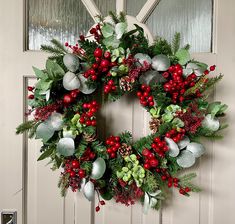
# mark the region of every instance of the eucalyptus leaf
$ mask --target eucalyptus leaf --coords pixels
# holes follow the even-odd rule
[[[63,86],[66,90],[70,90],[79,89],[80,85],[81,85],[80,82],[80,81],[75,74],[69,71],[69,72],[66,73],[63,78]]]
[[[103,44],[108,48],[114,49],[119,47],[120,43],[120,39],[119,41],[115,36],[111,36],[109,37],[108,37],[103,40]]]
[[[36,88],[42,90],[43,91],[47,91],[51,86],[53,82],[52,80],[44,80],[42,79],[36,83]]]
[[[204,127],[210,130],[210,131],[214,131],[214,132],[218,130],[219,130],[220,124],[219,120],[215,118],[213,118],[211,114],[207,114],[202,122],[202,127]]]
[[[71,138],[61,138],[58,143],[57,146],[57,151],[59,154],[67,157],[68,156],[72,156],[74,154],[75,150],[75,144],[73,139]]]
[[[119,39],[120,39],[125,32],[127,28],[127,23],[123,22],[119,22],[121,23],[117,23],[115,27],[115,32],[118,40]]]
[[[179,64],[184,65],[190,60],[190,55],[189,51],[183,48],[179,50],[178,50],[175,55],[178,59],[179,60]]]
[[[92,201],[94,197],[95,194],[94,185],[91,181],[88,181],[85,185],[83,189],[84,196],[90,201]]]
[[[181,151],[181,152],[176,161],[177,161],[178,165],[184,168],[188,168],[192,166],[193,164],[194,166],[195,161],[195,157],[192,152],[191,152],[187,150],[185,150]]]
[[[169,148],[169,152],[168,150],[169,156],[174,157],[176,157],[179,153],[179,148],[177,144],[170,138],[165,137],[165,140]]]
[[[106,169],[106,164],[103,158],[100,157],[96,159],[93,163],[93,165],[91,173],[91,177],[92,179],[96,179],[96,180],[101,178],[104,174]]]
[[[36,139],[41,139],[44,141],[42,142],[47,142],[54,134],[54,129],[49,125],[45,122],[44,122],[40,124],[39,124],[36,130]]]
[[[105,38],[111,37],[114,33],[114,29],[112,25],[106,23],[103,27],[102,25],[101,32]]]
[[[58,131],[62,129],[63,127],[63,118],[62,114],[55,112],[53,112],[46,122],[54,131]]]
[[[143,213],[146,214],[148,213],[150,206],[150,199],[149,195],[145,192],[144,200]]]

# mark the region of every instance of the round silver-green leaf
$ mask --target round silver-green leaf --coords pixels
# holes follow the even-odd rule
[[[194,165],[195,161],[195,157],[192,152],[191,152],[187,150],[183,150],[178,157],[177,160],[178,165],[184,168],[188,168]]]
[[[83,74],[79,74],[78,77],[79,81],[80,79],[80,84],[81,84],[79,88],[80,91],[85,94],[89,94],[93,93],[96,89],[97,88],[89,88],[87,84],[86,85],[87,80],[88,79],[84,77]]]
[[[63,60],[64,64],[67,68],[68,70],[72,72],[76,72],[79,68],[80,62],[79,58],[76,55],[69,53],[65,55],[64,54]]]
[[[61,138],[58,143],[57,146],[57,151],[59,154],[67,157],[68,156],[72,156],[74,154],[75,150],[75,144],[73,139],[71,138]]]
[[[41,139],[44,141],[42,142],[47,142],[54,134],[54,129],[49,125],[45,122],[44,122],[40,124],[39,125],[36,130],[36,137],[37,139]]]
[[[184,138],[177,143],[180,150],[184,149],[190,142],[190,140],[186,135]]]
[[[96,159],[93,163],[93,165],[91,173],[91,178],[94,179],[100,179],[103,175],[105,172],[106,168],[106,164],[104,160],[104,159],[99,157],[99,158]]]
[[[85,185],[83,189],[84,196],[88,199],[86,200],[92,201],[94,197],[95,194],[94,185],[91,181],[88,181]]]
[[[79,89],[80,85],[80,81],[75,74],[69,71],[69,72],[66,73],[63,78],[63,86],[66,90],[70,90]]]
[[[152,58],[152,68],[157,71],[166,71],[170,66],[170,59],[165,55],[160,55],[162,54],[158,55],[157,55]]]
[[[186,149],[192,153],[193,153],[193,155],[197,158],[198,158],[204,154],[205,153],[205,149],[203,145],[199,143],[192,142],[188,144]]]
[[[169,148],[168,154],[169,152],[169,156],[174,157],[178,156],[179,152],[179,148],[177,144],[170,138],[165,137],[165,140]]]

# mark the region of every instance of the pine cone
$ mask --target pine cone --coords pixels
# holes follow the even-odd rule
[[[128,156],[128,155],[132,154],[132,147],[131,146],[126,144],[127,143],[122,143],[121,147],[119,149],[119,153],[120,153],[122,157]]]
[[[121,78],[119,82],[119,85],[122,90],[127,91],[131,91],[133,87],[132,82],[133,84],[133,80],[131,80],[129,76],[125,76]]]
[[[84,137],[85,141],[90,142],[92,142],[96,140],[97,135],[95,134],[93,134],[83,133],[83,139]]]
[[[153,118],[152,116],[150,123],[149,121],[149,127],[151,131],[152,129],[153,133],[156,133],[157,132],[159,127],[161,123],[161,120],[157,118]]]

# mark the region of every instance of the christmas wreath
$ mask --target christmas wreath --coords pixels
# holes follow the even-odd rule
[[[46,62],[46,68],[42,70],[33,67],[37,80],[35,87],[28,86],[29,95],[28,102],[30,108],[26,115],[32,114],[33,118],[17,127],[17,134],[27,131],[30,138],[42,139],[41,155],[37,160],[42,160],[49,157],[54,169],[62,169],[59,181],[59,185],[63,196],[70,187],[74,191],[81,190],[89,201],[93,200],[96,191],[99,200],[95,211],[100,211],[100,205],[104,205],[106,200],[113,199],[128,206],[139,200],[143,203],[145,213],[150,208],[158,209],[169,192],[170,188],[177,188],[182,195],[189,196],[189,192],[197,192],[201,189],[190,181],[197,175],[193,173],[179,176],[179,171],[192,166],[199,157],[205,152],[205,147],[198,141],[202,137],[213,139],[220,138],[219,131],[227,126],[217,119],[223,115],[228,106],[219,102],[208,102],[209,91],[223,76],[209,76],[215,69],[214,65],[209,67],[204,63],[191,59],[189,52],[189,45],[180,48],[180,34],[176,34],[171,44],[164,39],[158,37],[151,46],[141,26],[135,25],[135,29],[129,31],[124,13],[116,16],[111,12],[112,22],[106,22],[100,18],[100,22],[90,30],[90,35],[86,37],[81,35],[77,44],[73,46],[68,43],[62,44],[53,39],[51,46],[43,45],[41,49],[52,54]],[[151,116],[149,124],[152,133],[133,142],[131,133],[126,131],[116,136],[110,136],[102,142],[97,131],[96,113],[101,105],[96,101],[98,95],[109,101],[114,101],[133,91],[141,104]]]

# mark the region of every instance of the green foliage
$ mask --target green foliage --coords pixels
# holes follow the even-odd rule
[[[158,189],[159,183],[156,177],[151,171],[147,170],[146,173],[145,179],[143,184],[141,188],[146,192],[154,192]]]
[[[50,59],[57,59],[57,58],[62,56],[67,53],[68,53],[66,49],[58,40],[54,39],[52,40],[51,41],[52,45],[41,45],[41,50],[46,52],[52,54],[52,56],[48,58]]]
[[[176,52],[180,49],[180,45],[181,37],[180,33],[177,32],[177,34],[176,32],[172,41],[172,53],[175,54],[176,54]]]
[[[167,164],[167,168],[170,174],[173,176],[180,170],[182,169],[178,164],[176,160],[178,159],[174,157],[171,157],[167,155],[166,158],[167,162],[166,166]]]
[[[25,132],[30,130],[31,129],[35,126],[37,122],[34,120],[29,120],[31,121],[27,121],[19,125],[16,129],[16,134],[21,134]]]
[[[38,159],[38,161],[43,160],[46,158],[50,157],[55,150],[56,152],[56,148],[55,145],[49,145],[45,150],[40,156]]]
[[[78,159],[79,158],[83,155],[87,148],[88,144],[87,140],[86,142],[85,139],[82,138],[80,141],[75,153],[75,155]]]
[[[168,122],[166,123],[164,123],[159,126],[159,129],[157,133],[158,136],[164,135],[164,134],[172,129],[172,123]]]
[[[128,143],[126,144],[131,144],[132,140],[132,134],[128,131],[126,131],[124,132],[119,135],[121,140],[121,142]]]
[[[171,46],[167,41],[167,40],[161,38],[157,38],[152,46],[150,46],[149,52],[150,50],[150,55],[153,56],[157,55],[162,54],[170,56],[172,55],[172,51]]]
[[[148,135],[148,136],[140,138],[139,140],[134,143],[133,148],[138,152],[141,154],[143,150],[143,149],[148,148],[150,149],[151,148],[151,144],[153,140],[154,136],[153,138],[153,135]]]
[[[107,157],[106,148],[103,143],[97,140],[93,142],[92,141],[91,146],[92,148],[99,158],[100,157],[101,157],[105,159],[109,159]]]
[[[65,174],[67,175],[61,175],[59,179],[58,186],[61,190],[61,195],[62,197],[66,196],[67,190],[68,190],[69,182],[69,173]]]
[[[86,39],[85,41],[79,41],[79,44],[81,48],[85,50],[87,59],[89,63],[93,63],[95,60],[94,54],[93,54],[95,50],[98,46],[98,44],[96,42],[90,41]]]
[[[92,163],[87,161],[82,163],[81,164],[81,168],[85,170],[87,175],[90,175],[92,168]]]
[[[168,106],[171,102],[171,98],[167,96],[162,85],[158,83],[151,86],[152,88],[152,92],[151,92],[153,96],[157,103],[158,107],[162,108],[164,110],[166,106]]]
[[[181,177],[179,177],[179,185],[184,188],[187,187],[189,187],[190,188],[192,192],[199,192],[202,190],[199,187],[192,183],[190,182],[197,176],[196,173],[190,173],[188,174],[187,174]]]

